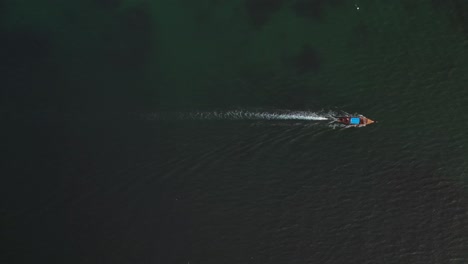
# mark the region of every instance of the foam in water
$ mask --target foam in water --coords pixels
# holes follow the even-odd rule
[[[316,121],[334,120],[333,112],[323,112],[301,111],[277,110],[279,111],[256,111],[234,110],[232,111],[222,111],[200,112],[170,113],[155,113],[145,114],[143,117],[148,120],[293,120]]]

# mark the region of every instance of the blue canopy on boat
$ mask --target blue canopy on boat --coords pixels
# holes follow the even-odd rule
[[[353,125],[358,125],[360,122],[360,118],[356,117],[351,117],[350,120],[350,124]]]

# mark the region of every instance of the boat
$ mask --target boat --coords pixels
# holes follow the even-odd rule
[[[348,116],[336,117],[336,122],[343,124],[347,126],[354,127],[362,127],[370,124],[375,123],[375,121],[361,115],[357,115],[359,116]]]

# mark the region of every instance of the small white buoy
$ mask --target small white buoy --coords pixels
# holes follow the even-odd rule
[[[355,5],[356,8],[359,12],[360,8],[356,3]]]

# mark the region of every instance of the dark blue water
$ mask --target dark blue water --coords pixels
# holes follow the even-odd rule
[[[287,1],[238,0],[227,3],[220,1],[99,1],[72,4],[0,1],[1,33],[1,101],[3,148],[0,214],[4,244],[1,263],[425,263],[466,263],[468,258],[467,130],[468,36],[467,4],[463,1]],[[341,111],[363,114],[379,122],[363,128],[332,128],[326,119]]]

